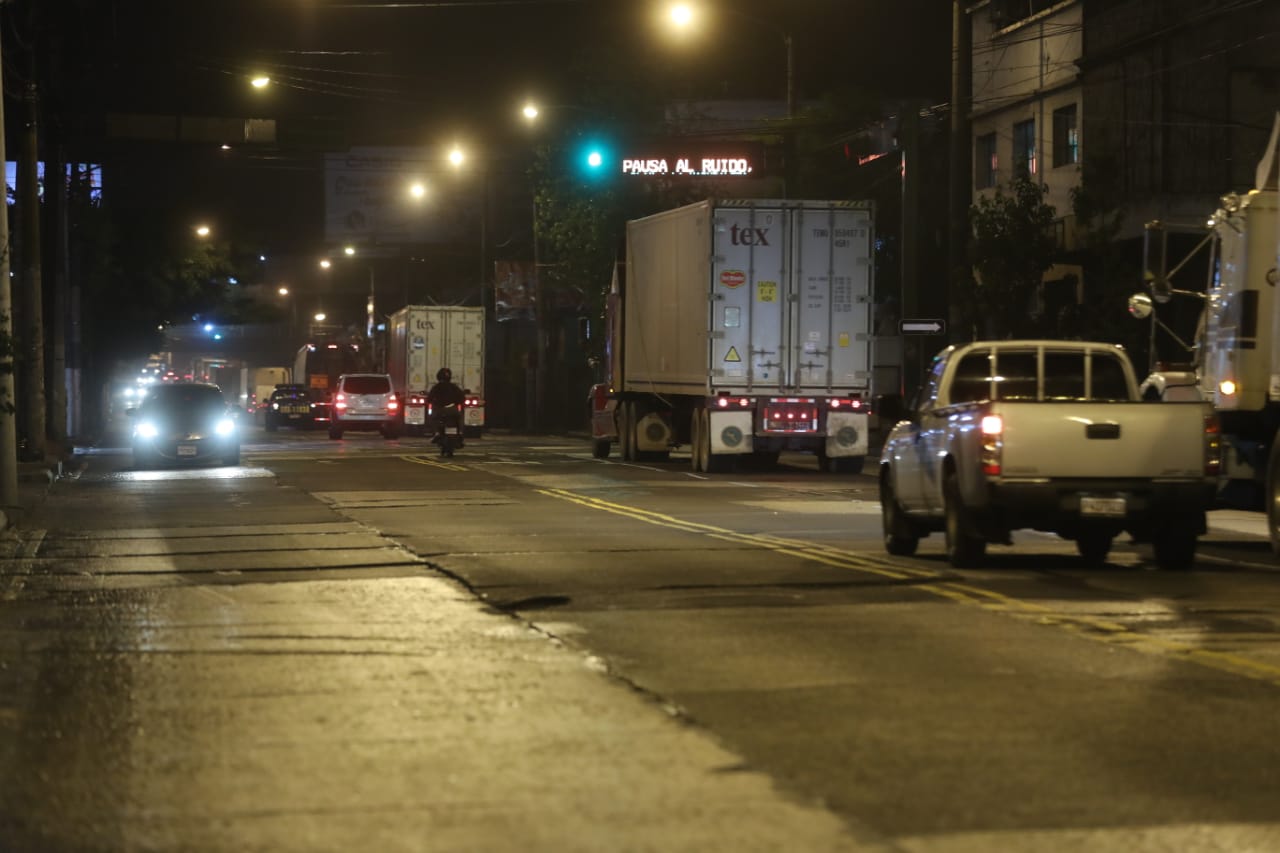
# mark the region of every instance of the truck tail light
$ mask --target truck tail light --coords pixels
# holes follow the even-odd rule
[[[1204,420],[1204,430],[1203,435],[1205,454],[1205,462],[1204,471],[1206,475],[1215,477],[1220,474],[1221,464],[1221,430],[1219,421],[1216,414],[1207,414]]]
[[[1003,419],[998,415],[987,415],[982,418],[981,425],[981,462],[984,474],[991,476],[998,476],[1002,473]]]

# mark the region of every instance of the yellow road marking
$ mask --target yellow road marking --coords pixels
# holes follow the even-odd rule
[[[949,572],[897,565],[886,558],[852,552],[834,546],[766,534],[748,534],[558,489],[537,489],[540,494],[647,523],[737,544],[769,550],[834,567],[857,571],[897,580],[921,580],[916,588],[957,603],[1047,626],[1060,628],[1080,637],[1145,653],[1193,662],[1221,671],[1280,686],[1280,667],[1230,652],[1221,652],[1138,632],[1116,621],[1087,615],[1063,613],[1043,605],[1019,599],[971,584],[947,579]]]
[[[464,471],[469,470],[464,466],[455,463],[439,461],[438,459],[425,456],[412,456],[406,455],[398,457],[403,460],[409,462],[452,471]]]

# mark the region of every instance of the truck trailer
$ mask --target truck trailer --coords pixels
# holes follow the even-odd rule
[[[624,459],[665,458],[676,446],[690,446],[693,471],[716,471],[749,454],[770,463],[784,450],[814,452],[823,471],[860,472],[867,453],[872,393],[872,339],[874,206],[870,201],[760,200],[709,199],[626,223],[625,262],[616,267],[607,305],[607,379],[592,388],[590,400],[594,456],[607,457],[615,440]]]
[[[1245,193],[1228,193],[1221,198],[1219,206],[1192,229],[1161,222],[1147,223],[1144,247],[1148,292],[1135,294],[1128,302],[1131,315],[1152,321],[1152,371],[1143,384],[1145,398],[1163,400],[1198,399],[1210,401],[1221,423],[1222,454],[1217,506],[1266,512],[1272,549],[1280,556],[1280,357],[1280,300],[1275,294],[1280,276],[1280,119],[1277,113],[1271,139],[1258,166],[1255,188]],[[1188,300],[1201,304],[1194,338],[1188,343],[1161,320],[1161,305]],[[1201,237],[1195,248],[1179,259],[1167,257],[1170,232],[1189,230]],[[1181,361],[1158,361],[1155,356],[1157,331],[1166,331],[1186,354]],[[1204,285],[1191,276],[1205,274]]]
[[[454,382],[466,391],[467,399],[464,409],[464,431],[472,437],[479,435],[485,424],[484,384],[485,362],[485,317],[483,307],[408,305],[391,314],[388,326],[387,369],[392,378],[393,387],[405,403],[403,407],[406,431],[420,432],[426,424],[425,393],[436,381],[435,377],[440,368],[447,367],[451,370]]]

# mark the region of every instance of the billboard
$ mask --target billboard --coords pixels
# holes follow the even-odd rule
[[[327,154],[325,158],[325,240],[332,244],[416,245],[455,242],[468,238],[467,223],[478,222],[481,182],[466,175],[443,175],[443,163],[427,159],[422,149],[407,147],[360,147],[347,152]],[[426,197],[414,199],[408,190],[414,181],[425,181],[429,186]]]

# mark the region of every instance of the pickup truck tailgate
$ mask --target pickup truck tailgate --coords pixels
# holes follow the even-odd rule
[[[1205,476],[1204,424],[1213,409],[1205,402],[1090,402],[1077,404],[1058,402],[1047,405],[1031,402],[1001,402],[993,405],[992,413],[1003,416],[1002,475],[1006,478],[1034,477],[1109,478],[1145,477],[1200,478]]]

